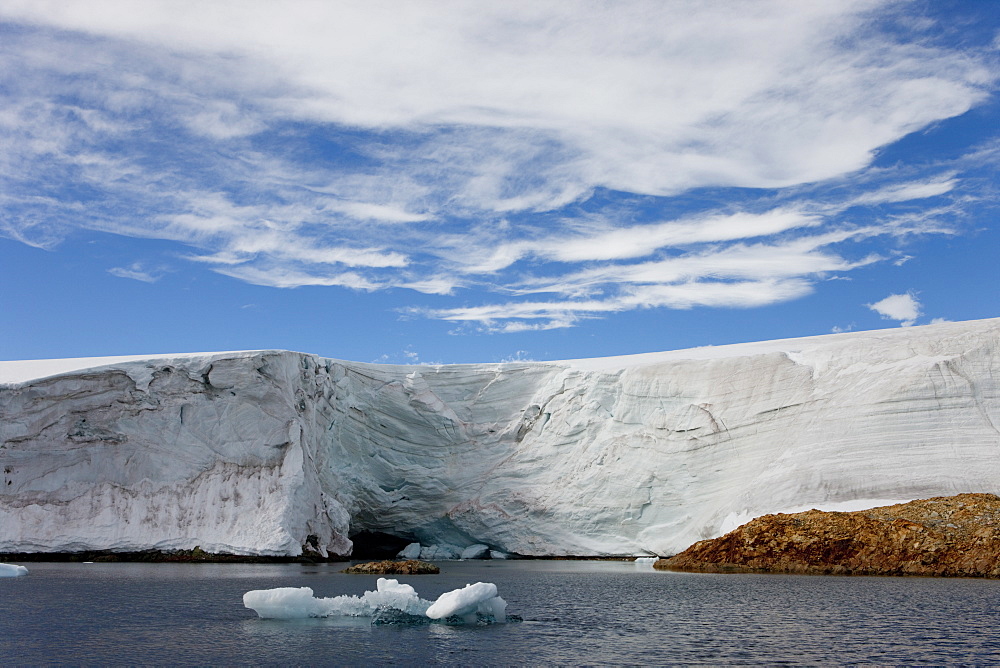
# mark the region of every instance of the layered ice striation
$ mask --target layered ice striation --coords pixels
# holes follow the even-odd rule
[[[353,363],[282,351],[0,363],[0,552],[185,549],[265,555],[297,555],[307,543],[323,553],[350,554],[350,535],[363,531],[389,533],[422,546],[420,556],[460,558],[467,548],[528,555],[670,555],[760,514],[811,508],[848,509],[960,492],[1000,492],[1000,319],[589,360],[440,366],[400,366]]]

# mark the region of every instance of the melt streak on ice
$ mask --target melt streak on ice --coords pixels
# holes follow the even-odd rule
[[[672,554],[762,513],[808,509],[844,509],[960,492],[1000,492],[1000,319],[589,360],[430,366],[398,366],[345,362],[285,351],[268,351],[0,363],[0,552],[177,549],[268,555],[298,555],[308,538],[333,555],[351,552],[350,534],[363,530],[384,531],[428,544],[483,545],[523,555]]]

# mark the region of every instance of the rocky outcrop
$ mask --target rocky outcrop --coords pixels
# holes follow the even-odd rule
[[[658,560],[653,566],[658,569],[709,572],[770,572],[775,573],[1000,577],[1000,498],[992,494],[962,494],[951,497],[940,497],[854,512],[826,512],[815,510],[792,514],[774,514],[760,517],[719,538],[701,541],[674,557]]]
[[[364,574],[368,575],[375,574],[407,575],[426,574],[440,574],[440,568],[426,561],[412,560],[396,561],[391,560],[361,563],[346,568],[342,572],[348,574]]]

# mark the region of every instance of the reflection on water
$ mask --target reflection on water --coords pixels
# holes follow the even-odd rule
[[[441,562],[441,576],[400,576],[428,600],[475,581],[495,582],[511,613],[524,617],[524,623],[475,627],[433,625],[372,627],[368,618],[261,620],[241,603],[247,590],[289,586],[310,586],[318,596],[357,595],[374,586],[375,576],[347,576],[337,572],[345,565],[127,564],[33,564],[30,576],[0,580],[0,652],[5,664],[69,663],[74,664],[328,664],[727,663],[1000,663],[1000,581],[961,579],[716,575],[661,573],[618,562],[509,562]]]

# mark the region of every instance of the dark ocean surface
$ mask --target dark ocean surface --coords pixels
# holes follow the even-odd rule
[[[319,598],[375,590],[376,577],[339,574],[346,564],[297,565],[70,563],[27,563],[28,577],[0,578],[0,664],[316,665],[739,664],[1000,664],[1000,581],[963,579],[677,574],[621,562],[489,561],[485,562],[440,562],[441,575],[397,577],[430,601],[446,591],[479,581],[496,583],[510,614],[522,617],[524,622],[481,626],[372,626],[367,618],[312,619],[293,621],[262,620],[241,604],[247,590],[309,585]]]

